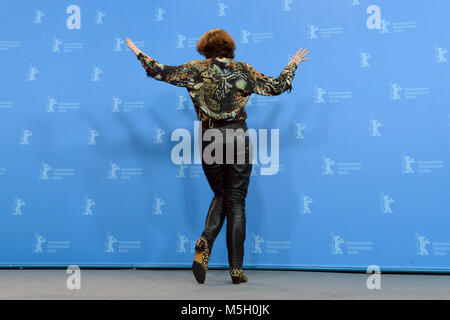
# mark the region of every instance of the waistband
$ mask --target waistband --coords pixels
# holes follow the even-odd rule
[[[217,120],[210,118],[206,120],[202,120],[202,129],[206,129],[210,128],[221,127],[228,125],[239,124],[245,124],[246,122],[246,120],[245,119],[241,120],[233,120],[229,121],[225,120]]]

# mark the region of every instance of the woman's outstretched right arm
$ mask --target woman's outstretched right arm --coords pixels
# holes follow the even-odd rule
[[[298,64],[309,59],[310,58],[305,56],[308,54],[307,48],[302,51],[302,47],[292,58],[291,60],[277,78],[273,77],[267,76],[259,72],[247,63],[245,65],[248,72],[249,81],[248,92],[268,96],[276,96],[286,91],[290,92],[292,89],[292,84]]]

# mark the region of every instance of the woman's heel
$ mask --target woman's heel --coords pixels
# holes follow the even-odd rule
[[[208,264],[210,256],[210,247],[208,241],[205,237],[201,236],[197,241],[195,249],[195,255],[194,260],[192,266],[192,270],[195,277],[198,283],[204,283],[206,277],[206,273],[208,269]]]
[[[231,268],[233,269],[230,269],[230,274],[233,284],[239,284],[242,282],[246,282],[249,280],[242,269],[235,268]]]
[[[231,277],[232,279],[233,284],[240,284],[241,280],[240,282],[240,277],[234,276]]]

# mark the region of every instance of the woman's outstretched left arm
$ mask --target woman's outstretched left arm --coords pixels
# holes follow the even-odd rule
[[[199,76],[198,68],[201,60],[195,60],[187,62],[185,64],[178,66],[172,66],[161,64],[159,62],[145,54],[135,46],[131,39],[127,38],[126,39],[127,46],[134,52],[144,68],[148,77],[152,77],[157,80],[166,82],[181,87],[194,87],[202,82]]]

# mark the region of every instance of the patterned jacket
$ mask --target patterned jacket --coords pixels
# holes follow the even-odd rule
[[[240,120],[248,118],[244,108],[252,93],[268,96],[279,95],[287,90],[292,91],[292,83],[297,66],[294,62],[290,61],[277,78],[267,76],[257,71],[247,63],[236,61],[230,58],[213,58],[189,61],[179,66],[171,66],[162,64],[141,52],[137,57],[146,71],[147,76],[176,86],[185,87],[188,91],[196,111],[198,120],[206,120],[210,118],[221,120]]]

